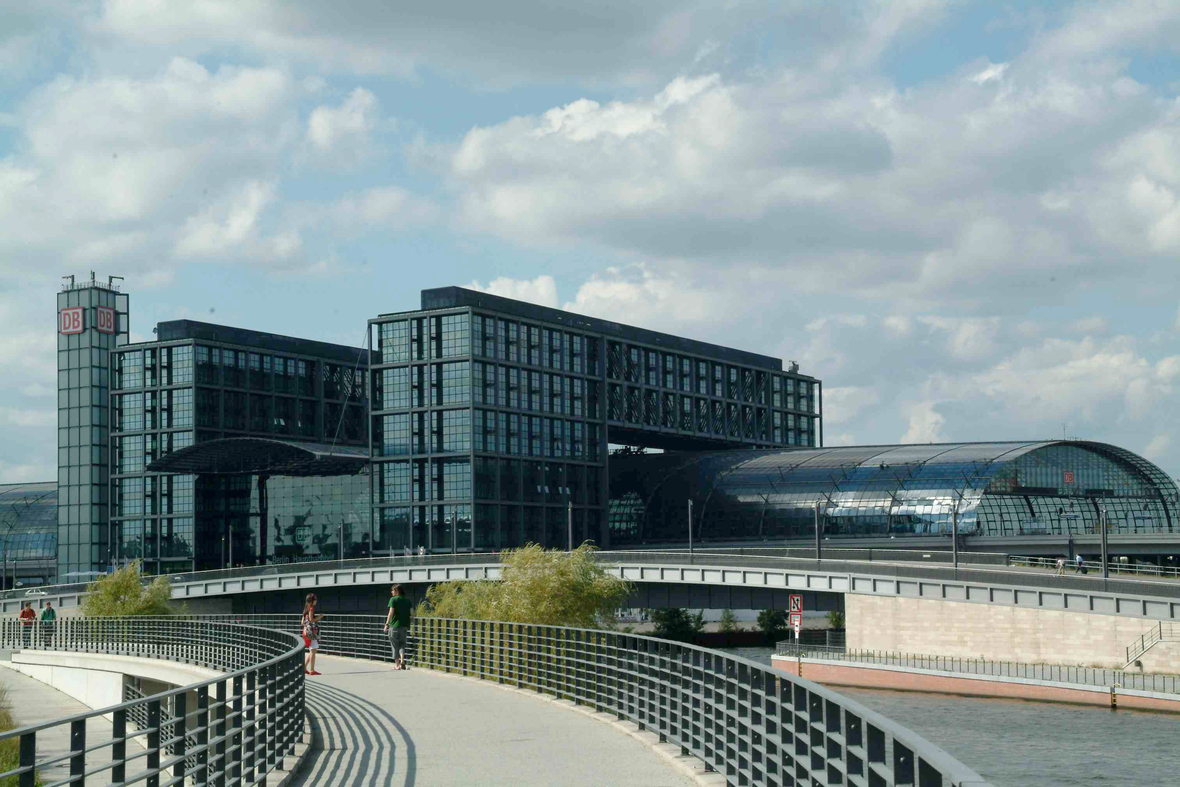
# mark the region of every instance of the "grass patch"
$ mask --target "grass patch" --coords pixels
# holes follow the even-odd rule
[[[19,766],[19,758],[20,738],[14,737],[0,741],[0,772],[6,772]],[[0,733],[8,732],[21,726],[13,714],[6,686],[0,685]],[[19,776],[10,776],[5,778],[0,778],[0,787],[17,787]],[[38,773],[36,780],[36,785],[42,785],[44,782]]]

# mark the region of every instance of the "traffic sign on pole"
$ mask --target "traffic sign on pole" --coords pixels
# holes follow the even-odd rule
[[[802,599],[802,595],[796,594],[791,594],[789,597],[789,611],[791,614],[800,613],[801,615],[803,608]]]

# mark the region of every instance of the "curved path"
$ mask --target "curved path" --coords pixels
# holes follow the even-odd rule
[[[643,743],[613,727],[550,702],[474,681],[453,678],[424,669],[397,671],[386,663],[326,656],[316,662],[323,675],[308,678],[308,698],[314,738],[309,758],[292,783],[300,787],[343,785],[350,787],[429,787],[453,785],[616,785],[620,787],[684,787],[697,784]]]

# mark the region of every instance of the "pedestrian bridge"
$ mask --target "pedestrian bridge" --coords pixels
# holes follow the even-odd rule
[[[977,561],[956,567],[936,561],[947,553],[932,553],[930,562],[898,559],[898,553],[873,551],[872,559],[783,557],[785,550],[599,552],[596,557],[609,571],[634,582],[638,593],[632,606],[668,606],[720,608],[786,607],[788,594],[804,594],[805,609],[844,609],[849,647],[1032,662],[1086,664],[1123,668],[1129,644],[1143,636],[1154,622],[1180,620],[1180,583],[1168,578],[1102,578],[1099,574],[1057,576],[1051,571],[1008,565],[1005,556],[968,556]],[[502,568],[498,554],[472,554],[385,558],[201,572],[173,576],[174,598],[190,602],[197,611],[245,612],[259,607],[237,606],[242,596],[290,591],[306,592],[391,584],[424,585],[447,580],[498,579]],[[1142,662],[1145,669],[1180,673],[1180,646],[1151,651]],[[85,585],[49,588],[45,597],[66,610],[79,605]],[[24,597],[10,593],[2,602],[5,613],[14,614]],[[219,610],[201,605],[223,599]]]
[[[897,723],[817,684],[728,654],[635,635],[557,627],[427,618],[415,621],[410,637],[412,670],[398,673],[382,667],[389,655],[378,615],[328,622],[320,631],[327,655],[322,676],[307,677],[302,670],[302,649],[289,618],[254,618],[232,623],[214,618],[143,619],[62,619],[51,651],[171,660],[217,671],[212,679],[0,734],[18,741],[19,763],[0,774],[32,787],[41,775],[68,766],[69,775],[48,785],[103,783],[277,785],[352,784],[381,775],[384,784],[604,784],[846,785],[988,787],[981,775]],[[318,732],[310,752],[299,750],[308,716]],[[51,752],[42,744],[55,737],[61,748]]]

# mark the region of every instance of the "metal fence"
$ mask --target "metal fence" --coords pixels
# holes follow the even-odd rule
[[[62,651],[162,659],[201,666],[228,673],[220,677],[85,713],[0,733],[0,740],[19,739],[19,765],[0,774],[0,782],[14,776],[19,787],[38,785],[38,771],[69,765],[69,776],[41,787],[82,786],[88,777],[103,775],[113,784],[178,785],[264,785],[267,774],[277,769],[304,735],[305,703],[302,640],[292,632],[224,621],[219,626],[195,619],[163,618],[59,619],[49,639],[44,628],[29,632],[16,621],[1,621],[0,648],[25,648],[25,636],[42,638],[36,645]],[[37,761],[37,738],[56,727],[68,731],[68,753]],[[111,731],[100,740],[88,739],[87,721]]]
[[[1077,666],[1027,663],[1012,661],[979,659],[870,650],[847,650],[805,645],[801,648],[790,642],[779,642],[776,651],[779,656],[811,658],[864,665],[879,665],[936,671],[967,675],[983,675],[1004,678],[1028,679],[1108,688],[1115,687],[1168,694],[1180,694],[1180,676]]]
[[[410,638],[410,664],[550,694],[631,721],[705,762],[733,785],[785,786],[846,785],[941,787],[982,787],[988,782],[942,750],[889,719],[819,685],[722,652],[633,634],[508,623],[422,618],[414,620]],[[320,626],[321,653],[384,660],[392,657],[380,615],[327,615]],[[239,620],[243,623],[297,630],[299,614],[272,616],[203,616],[206,621]]]
[[[1180,567],[1127,561],[1123,563],[1123,559],[1109,559],[1107,564],[1109,574],[1129,575],[1147,577],[1158,577],[1170,579],[1180,579]],[[1079,563],[1074,559],[1021,556],[1008,556],[1007,564],[1014,567],[1026,567],[1057,571],[1059,559],[1065,561],[1061,571],[1068,574],[1077,573]],[[1102,568],[1101,560],[1083,560],[1081,564],[1089,572],[1096,572],[1101,576]]]

